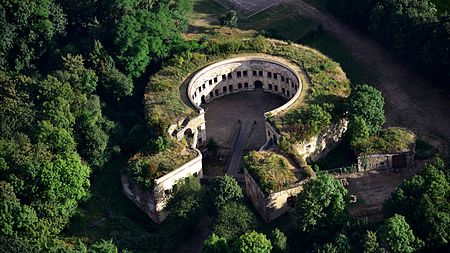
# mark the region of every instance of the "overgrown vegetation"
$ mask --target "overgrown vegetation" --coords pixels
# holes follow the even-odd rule
[[[137,153],[130,159],[125,172],[130,176],[132,180],[146,190],[152,191],[156,179],[174,170],[198,156],[198,153],[194,150],[186,148],[186,144],[176,141],[172,141],[170,145],[162,151],[155,154],[150,154],[148,155]]]
[[[261,189],[265,194],[269,194],[273,192],[278,192],[288,188],[299,179],[294,173],[292,165],[290,165],[287,159],[282,156],[272,152],[260,151],[261,152],[251,151],[244,159],[244,163],[243,167],[251,174],[261,188]]]
[[[401,152],[405,151],[410,150],[414,147],[415,143],[415,135],[410,131],[400,128],[389,128],[381,130],[378,134],[369,137],[352,144],[355,151],[359,154],[369,154],[390,153]]]

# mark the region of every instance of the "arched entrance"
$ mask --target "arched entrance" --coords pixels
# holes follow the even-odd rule
[[[254,83],[255,90],[262,90],[263,88],[263,84],[260,80],[256,80]]]
[[[204,94],[201,98],[201,102],[202,104],[206,104],[206,100]]]

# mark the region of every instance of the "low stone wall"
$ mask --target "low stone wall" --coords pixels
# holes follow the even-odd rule
[[[300,155],[310,160],[315,161],[327,155],[328,152],[338,145],[344,134],[347,130],[348,126],[348,119],[342,118],[337,122],[333,124],[323,132],[318,135],[313,137],[307,141],[301,143],[297,143],[293,145],[296,152]]]
[[[154,221],[157,223],[161,223],[166,217],[164,210],[173,188],[179,180],[193,175],[201,178],[203,177],[202,166],[202,153],[197,149],[198,156],[175,170],[155,180],[155,185],[152,191],[142,190],[141,187],[134,183],[127,175],[123,174],[121,177],[122,189],[126,196],[143,211]]]
[[[245,186],[246,194],[252,202],[254,206],[265,222],[269,223],[283,214],[293,208],[293,204],[295,204],[295,198],[303,189],[303,184],[307,181],[305,180],[292,185],[289,189],[283,191],[271,193],[266,196],[252,176],[248,172],[247,170],[244,170]]]
[[[398,153],[390,154],[378,154],[362,155],[357,158],[358,162],[358,166],[357,168],[359,172],[363,171],[378,170],[396,170],[401,169],[408,168],[414,165],[414,151],[412,150]]]

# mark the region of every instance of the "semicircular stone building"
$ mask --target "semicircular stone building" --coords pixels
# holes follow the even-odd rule
[[[287,102],[274,110],[265,113],[266,143],[263,147],[269,143],[277,145],[280,141],[281,134],[267,118],[282,113],[295,104],[297,106],[302,97],[303,87],[300,75],[302,71],[299,66],[279,57],[263,54],[255,54],[250,56],[246,55],[223,60],[209,65],[200,69],[180,86],[180,97],[186,107],[193,112],[188,115],[181,116],[169,124],[167,129],[168,135],[179,141],[187,138],[190,149],[194,151],[195,157],[177,167],[154,178],[151,190],[144,190],[126,175],[122,175],[122,184],[125,195],[144,211],[156,222],[160,223],[165,217],[164,208],[172,190],[179,180],[192,175],[202,177],[202,154],[197,148],[206,144],[206,133],[205,110],[200,106],[220,97],[240,92],[247,92],[259,89],[268,92],[276,94],[285,98]],[[301,143],[297,143],[296,149],[298,153],[307,157],[317,153],[324,153],[328,149],[336,144],[346,129],[347,124],[340,122],[337,127],[331,126],[330,131],[322,133],[311,140]],[[258,207],[258,203],[267,201],[267,197],[256,190],[252,192],[247,190],[247,193],[259,211],[263,213],[264,206]],[[247,187],[257,187],[254,179],[247,181],[247,176],[252,177],[245,172]],[[284,200],[277,212],[276,217],[285,210],[286,200]],[[273,218],[264,219],[268,221]]]

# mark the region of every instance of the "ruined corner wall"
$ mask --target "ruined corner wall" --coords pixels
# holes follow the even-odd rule
[[[301,182],[295,184],[290,188],[286,190],[278,192],[268,194],[267,196],[263,192],[253,177],[249,174],[247,170],[244,170],[244,175],[246,186],[246,193],[252,202],[254,206],[265,222],[269,223],[270,222],[283,214],[288,211],[292,208],[288,202],[288,198],[297,196],[303,189],[303,184],[305,180]]]
[[[177,182],[182,179],[193,175],[201,178],[203,177],[202,166],[202,154],[197,149],[198,156],[192,160],[173,171],[155,180],[155,187],[150,191],[142,189],[139,185],[135,184],[126,174],[122,174],[121,178],[122,188],[125,195],[154,221],[157,223],[161,223],[166,218],[166,214],[163,210],[166,205],[172,191],[172,189]]]
[[[349,121],[344,118],[342,118],[318,135],[313,137],[306,141],[299,143],[294,144],[294,149],[299,155],[311,160],[315,161],[327,155],[327,153],[338,145],[344,134],[347,130]]]

